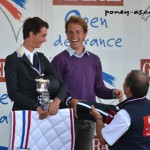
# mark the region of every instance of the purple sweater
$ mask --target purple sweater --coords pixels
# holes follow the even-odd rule
[[[88,51],[89,55],[86,53],[80,58],[73,56],[70,57],[69,53],[65,50],[56,56],[54,58],[51,63],[53,63],[52,64],[58,73],[68,85],[68,90],[67,97],[66,99],[71,96],[72,98],[76,98],[80,100],[86,100],[89,102],[95,102],[96,97],[95,96],[95,95],[101,98],[106,99],[113,99],[113,89],[110,89],[105,86],[103,81],[102,74],[102,68],[101,63],[99,57],[89,52]]]

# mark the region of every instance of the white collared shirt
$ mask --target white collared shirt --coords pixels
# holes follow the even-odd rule
[[[85,49],[87,48],[85,48],[83,53],[80,55],[77,54],[75,50],[73,50],[70,46],[69,48],[65,50],[69,53],[70,57],[73,56],[78,57],[76,58],[80,58],[83,57],[86,52],[89,56],[90,56],[89,52]]]
[[[28,58],[30,61],[32,65],[33,63],[33,58],[35,51],[31,52],[28,50],[22,45],[22,50],[23,50],[25,54]]]

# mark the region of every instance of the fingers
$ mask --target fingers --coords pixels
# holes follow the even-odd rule
[[[43,119],[47,118],[48,114],[48,111],[44,111],[39,114],[39,119]]]
[[[77,111],[77,107],[76,106],[72,109],[74,110],[74,114],[75,118],[78,118]]]
[[[59,110],[53,107],[50,107],[49,112],[50,117],[52,115],[56,115],[58,111]]]
[[[50,115],[51,116],[52,115],[56,115],[59,109],[59,105],[58,101],[54,101],[48,104],[49,106],[49,110],[43,110],[43,108],[41,106],[37,108],[37,112],[39,113],[39,119],[44,119],[48,117]]]
[[[93,110],[94,109],[94,105],[91,105],[91,109]]]
[[[93,105],[91,105],[91,109],[90,114],[93,116],[95,109]]]
[[[91,115],[95,118],[95,120],[99,118],[102,118],[101,114],[95,109],[93,105],[91,107],[92,111],[91,109],[90,114]]]
[[[74,112],[75,119],[76,118],[78,118],[77,111],[77,107],[78,99],[72,98],[70,102],[70,106],[73,108]]]
[[[115,98],[119,100],[120,103],[123,99],[123,92],[120,90],[116,89],[115,88],[114,93]]]
[[[123,93],[119,93],[117,96],[117,98],[119,101],[120,103],[123,99]]]
[[[50,103],[49,106],[49,115],[56,115],[59,109],[59,104],[58,103],[54,103],[56,102],[54,101]]]

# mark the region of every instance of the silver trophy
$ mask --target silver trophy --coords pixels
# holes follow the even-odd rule
[[[50,84],[50,80],[41,78],[37,79],[35,79],[36,83],[36,90],[39,94],[38,98],[39,102],[41,105],[43,109],[44,110],[48,110],[49,108],[50,99],[50,95],[48,89],[48,88]]]

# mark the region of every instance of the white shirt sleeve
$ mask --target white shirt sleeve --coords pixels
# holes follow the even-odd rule
[[[107,125],[103,128],[101,132],[102,132],[102,135],[103,137],[109,145],[113,145],[124,133],[128,130],[131,123],[131,119],[128,113],[125,109],[121,109],[114,117],[114,118],[111,122],[111,123]]]

